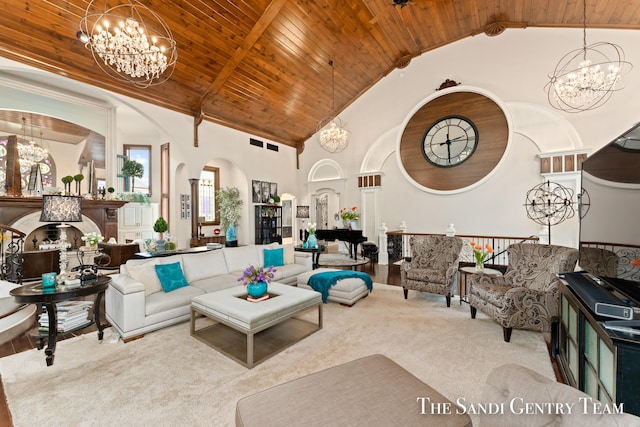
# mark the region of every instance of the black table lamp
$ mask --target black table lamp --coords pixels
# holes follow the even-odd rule
[[[69,222],[82,222],[81,208],[83,197],[55,195],[43,195],[43,201],[40,222],[60,222],[60,224],[56,227],[60,229],[60,236],[56,244],[60,252],[60,259],[59,263],[60,271],[60,281],[64,280],[68,274],[66,270],[68,265],[67,254],[67,250],[70,245],[67,239],[67,228],[70,226],[64,223]]]

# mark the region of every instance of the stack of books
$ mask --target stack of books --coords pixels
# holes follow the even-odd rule
[[[252,302],[258,302],[266,300],[269,298],[269,294],[266,294],[261,297],[256,298],[249,295],[247,297],[247,301]]]
[[[83,325],[91,323],[90,314],[93,304],[91,301],[64,301],[56,304],[57,314],[57,330],[59,333],[63,333],[79,327]],[[48,314],[46,309],[40,314],[39,321],[39,330],[43,332],[48,332],[49,328],[49,323]]]

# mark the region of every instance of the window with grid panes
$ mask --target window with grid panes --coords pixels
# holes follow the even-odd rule
[[[219,189],[219,168],[205,166],[201,173],[199,183],[199,208],[198,217],[204,217],[205,221],[203,224],[215,224],[215,225],[219,224],[218,205],[216,198],[216,193]]]

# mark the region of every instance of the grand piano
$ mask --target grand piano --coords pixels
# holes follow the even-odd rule
[[[333,229],[317,229],[315,234],[318,240],[333,241],[337,240],[349,243],[349,252],[351,257],[357,260],[357,245],[367,241],[367,237],[363,236],[362,230],[356,230],[341,228],[335,228]]]

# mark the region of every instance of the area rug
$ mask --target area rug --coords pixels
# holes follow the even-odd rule
[[[348,267],[352,266],[356,264],[365,264],[369,262],[369,259],[365,257],[359,255],[357,261],[347,255],[341,254],[321,254],[317,263],[321,266],[342,267]]]
[[[99,343],[94,333],[63,341],[58,344],[54,366],[46,367],[43,351],[32,350],[0,359],[0,371],[14,425],[18,427],[39,425],[58,426],[234,426],[235,403],[242,397],[319,370],[371,354],[384,354],[453,401],[462,397],[467,402],[481,402],[483,383],[492,369],[506,363],[516,363],[532,369],[550,378],[554,377],[543,335],[534,332],[514,330],[510,344],[503,341],[501,326],[480,313],[475,320],[470,318],[468,306],[455,298],[448,309],[442,296],[411,292],[405,301],[401,287],[374,284],[374,292],[351,307],[330,303],[324,306],[324,328],[250,370],[243,367],[190,336],[188,322],[148,334],[144,338],[127,343],[116,342],[108,335]],[[311,320],[317,316],[316,310],[305,314]],[[296,408],[294,397],[290,407]]]

